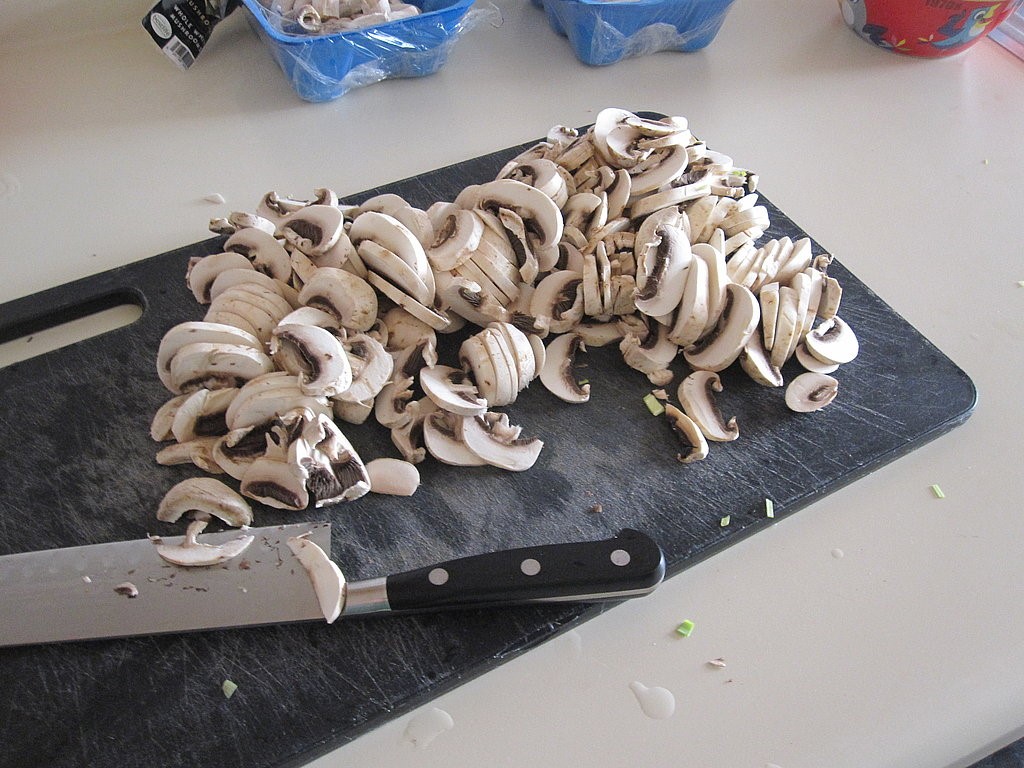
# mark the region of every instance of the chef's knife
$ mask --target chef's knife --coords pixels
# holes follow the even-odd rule
[[[206,630],[324,619],[309,575],[287,544],[291,537],[304,536],[330,554],[330,523],[307,523],[247,530],[256,539],[243,554],[218,566],[184,567],[164,562],[149,539],[0,556],[0,646],[5,646]],[[607,540],[533,546],[468,556],[385,577],[346,583],[342,616],[436,610],[558,601],[586,602],[621,599],[650,593],[664,578],[664,555],[656,543],[640,532],[628,529]],[[202,541],[213,546],[239,536],[237,531],[203,534]],[[164,537],[163,543],[178,544],[185,537]]]

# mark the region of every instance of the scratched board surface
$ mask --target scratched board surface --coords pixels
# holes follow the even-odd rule
[[[966,421],[977,397],[969,377],[837,262],[829,270],[844,286],[841,315],[859,333],[861,355],[838,372],[840,394],[834,405],[814,415],[789,413],[778,389],[762,388],[732,369],[723,374],[722,410],[738,419],[742,436],[731,444],[713,444],[708,460],[685,467],[676,462],[676,441],[665,421],[651,416],[641,400],[652,388],[643,376],[623,365],[615,348],[592,349],[586,356],[593,397],[585,406],[561,403],[535,383],[508,409],[513,421],[546,442],[535,468],[520,475],[487,468],[454,469],[429,460],[421,465],[423,485],[411,499],[368,496],[353,503],[297,514],[256,507],[257,526],[326,518],[334,522],[333,555],[349,579],[370,578],[448,558],[499,548],[610,536],[626,525],[645,531],[663,545],[670,575],[773,523],[764,514],[764,499],[771,498],[780,519]],[[207,765],[259,767],[300,765],[610,607],[567,605],[294,625],[0,650],[0,761],[4,766]],[[4,435],[0,473],[0,554],[181,532],[153,518],[158,500],[174,483],[199,471],[157,466],[148,428],[154,410],[168,397],[154,371],[155,351],[164,332],[178,322],[203,317],[183,282],[188,258],[215,252],[222,240],[214,238],[0,306],[0,341],[30,332],[46,322],[127,300],[143,305],[143,316],[129,326],[0,370],[0,414]],[[465,185],[487,181],[521,148],[511,148],[353,196],[352,203],[387,190],[421,207],[453,198]],[[368,424],[344,429],[365,460],[397,454],[384,430]],[[806,234],[763,197],[774,223],[765,238]],[[228,678],[240,687],[228,701],[219,686]]]

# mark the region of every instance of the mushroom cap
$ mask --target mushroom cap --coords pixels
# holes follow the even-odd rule
[[[826,374],[811,372],[806,372],[795,377],[786,388],[785,401],[788,408],[796,412],[806,413],[819,410],[830,404],[835,398],[838,392],[838,381],[833,377]]]
[[[214,516],[231,526],[238,527],[250,525],[253,520],[252,510],[246,500],[224,483],[214,478],[200,477],[187,479],[178,483],[167,492],[161,501],[157,511],[157,519],[166,522],[176,522],[185,512],[198,512]]]

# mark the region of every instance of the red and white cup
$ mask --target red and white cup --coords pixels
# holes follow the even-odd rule
[[[914,56],[933,58],[949,56],[962,52],[984,38],[993,29],[1024,4],[1024,0],[838,0],[845,21],[858,35],[881,48]]]

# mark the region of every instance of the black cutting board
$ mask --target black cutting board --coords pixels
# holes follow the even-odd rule
[[[536,384],[507,409],[515,422],[547,442],[535,467],[522,475],[484,468],[457,470],[429,460],[420,466],[424,485],[409,499],[369,496],[348,505],[297,514],[257,508],[257,526],[327,517],[334,522],[333,556],[352,580],[491,549],[608,536],[629,525],[647,532],[664,546],[670,575],[773,523],[764,513],[764,499],[772,498],[778,520],[965,422],[977,396],[966,374],[839,263],[829,269],[844,287],[841,314],[860,336],[860,357],[839,370],[839,399],[819,414],[797,415],[784,408],[781,390],[760,387],[732,369],[723,375],[722,409],[738,419],[742,436],[731,444],[713,444],[707,460],[687,467],[677,463],[675,441],[665,421],[651,416],[641,400],[652,388],[643,376],[623,365],[614,346],[587,353],[593,399],[583,406],[561,403]],[[557,606],[298,625],[0,650],[0,764],[7,766],[281,766],[302,764],[474,677],[608,607]],[[169,486],[198,470],[157,466],[147,428],[154,411],[168,396],[155,375],[155,351],[164,332],[178,322],[203,317],[183,281],[188,257],[216,252],[222,239],[214,238],[0,306],[0,342],[88,311],[128,301],[143,305],[143,315],[131,325],[0,370],[2,439],[0,470],[0,554],[181,532],[154,521],[155,506]],[[381,192],[397,192],[418,207],[453,198],[464,186],[489,180],[521,146],[474,159],[351,197],[352,203]],[[368,425],[344,429],[365,460],[396,453],[383,429]],[[773,223],[765,238],[806,234],[765,198]],[[230,701],[220,691],[225,678],[240,686]]]

